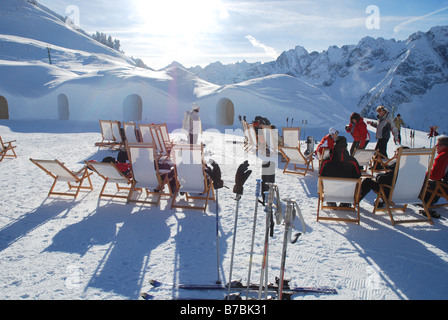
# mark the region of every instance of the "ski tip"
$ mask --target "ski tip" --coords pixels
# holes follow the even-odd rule
[[[161,283],[159,281],[152,279],[150,280],[149,281],[149,282],[152,286],[157,287],[161,286]]]
[[[154,298],[155,297],[145,292],[143,292],[140,294],[141,298],[143,298],[145,300],[153,300]]]

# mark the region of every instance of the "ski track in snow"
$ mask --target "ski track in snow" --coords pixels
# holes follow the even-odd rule
[[[18,121],[1,121],[0,134],[5,141],[16,140],[18,159],[6,159],[0,163],[2,193],[0,197],[0,298],[6,300],[19,299],[139,299],[140,292],[148,291],[155,299],[168,300],[179,297],[210,298],[223,298],[221,292],[175,290],[166,288],[152,288],[147,281],[154,279],[165,282],[211,284],[217,280],[216,233],[215,202],[211,201],[206,213],[190,210],[170,210],[170,201],[163,197],[160,207],[127,204],[122,200],[98,200],[98,194],[103,182],[98,176],[91,176],[95,191],[82,193],[76,200],[59,197],[46,198],[53,180],[31,162],[29,158],[61,160],[72,170],[81,169],[83,160],[92,159],[99,160],[114,152],[94,147],[94,143],[100,141],[99,125],[92,125],[91,130],[77,131],[76,122],[43,121],[34,123]],[[298,202],[307,225],[307,233],[302,235],[296,244],[288,244],[285,278],[290,279],[292,285],[337,288],[338,295],[310,294],[296,294],[293,299],[447,299],[448,254],[446,208],[438,209],[442,216],[433,226],[424,223],[392,227],[387,215],[372,215],[374,196],[370,193],[362,203],[361,225],[329,222],[316,222],[317,200],[317,160],[314,172],[304,177],[281,173],[285,162],[279,162],[276,171],[276,182],[279,186],[281,198],[291,198]],[[213,159],[220,165],[224,182],[227,187],[219,190],[219,223],[220,278],[224,283],[228,278],[236,203],[232,190],[236,169],[244,160],[248,160],[253,173],[244,186],[244,193],[239,203],[239,214],[233,274],[233,279],[247,279],[255,200],[254,193],[257,178],[261,178],[261,162],[253,155],[242,151],[241,138],[230,136],[218,133],[205,133],[205,160]],[[259,204],[251,281],[258,283],[261,266],[266,215],[263,207]],[[276,225],[274,237],[269,239],[269,282],[279,275],[284,226]],[[423,132],[417,132],[417,146],[428,146],[429,142]],[[393,154],[394,144],[389,142],[389,155]]]

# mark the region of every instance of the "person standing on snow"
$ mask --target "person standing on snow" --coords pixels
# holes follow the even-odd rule
[[[202,127],[201,122],[199,115],[199,111],[200,109],[198,104],[194,103],[191,111],[186,111],[185,114],[183,121],[183,129],[187,131],[188,133],[189,139],[189,143],[192,144],[197,144],[199,135],[202,131]]]
[[[394,123],[392,116],[388,110],[384,106],[380,106],[376,109],[378,114],[377,117],[378,118],[377,122],[371,121],[366,122],[376,128],[376,133],[377,143],[375,149],[379,151],[382,156],[388,158],[387,153],[387,148],[388,142],[390,138],[390,133],[391,131],[394,137],[394,141],[397,145],[398,141],[398,132],[397,128]]]
[[[401,117],[401,114],[397,114],[397,117],[394,118],[394,123],[397,128],[398,134],[398,142],[401,146],[401,127],[406,125]]]
[[[350,120],[350,124],[345,127],[346,132],[351,134],[354,140],[350,150],[350,154],[352,157],[357,149],[365,149],[370,141],[370,135],[367,129],[367,126],[360,114],[356,113],[352,113]]]

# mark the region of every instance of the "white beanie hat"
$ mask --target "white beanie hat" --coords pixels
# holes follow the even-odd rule
[[[192,107],[192,110],[199,110],[199,105],[196,103],[194,103]]]
[[[339,133],[335,128],[331,127],[329,130],[329,133],[332,134],[338,134]]]

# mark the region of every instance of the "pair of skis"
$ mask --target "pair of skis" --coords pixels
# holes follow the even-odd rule
[[[150,280],[150,284],[155,288],[166,288],[180,290],[213,291],[228,291],[229,287],[231,287],[233,292],[238,292],[240,293],[248,288],[251,291],[258,291],[260,285],[256,284],[245,285],[240,281],[232,281],[230,285],[216,284],[184,284],[168,283],[155,280]],[[283,290],[284,299],[289,299],[292,295],[300,293],[311,294],[309,293],[320,294],[337,294],[337,290],[332,288],[320,287],[307,287],[289,286],[288,281],[284,281],[284,287],[279,288],[278,284],[269,284],[265,290],[269,292],[278,294],[279,290]],[[149,292],[142,292],[141,297],[147,300],[151,300],[153,297]]]

